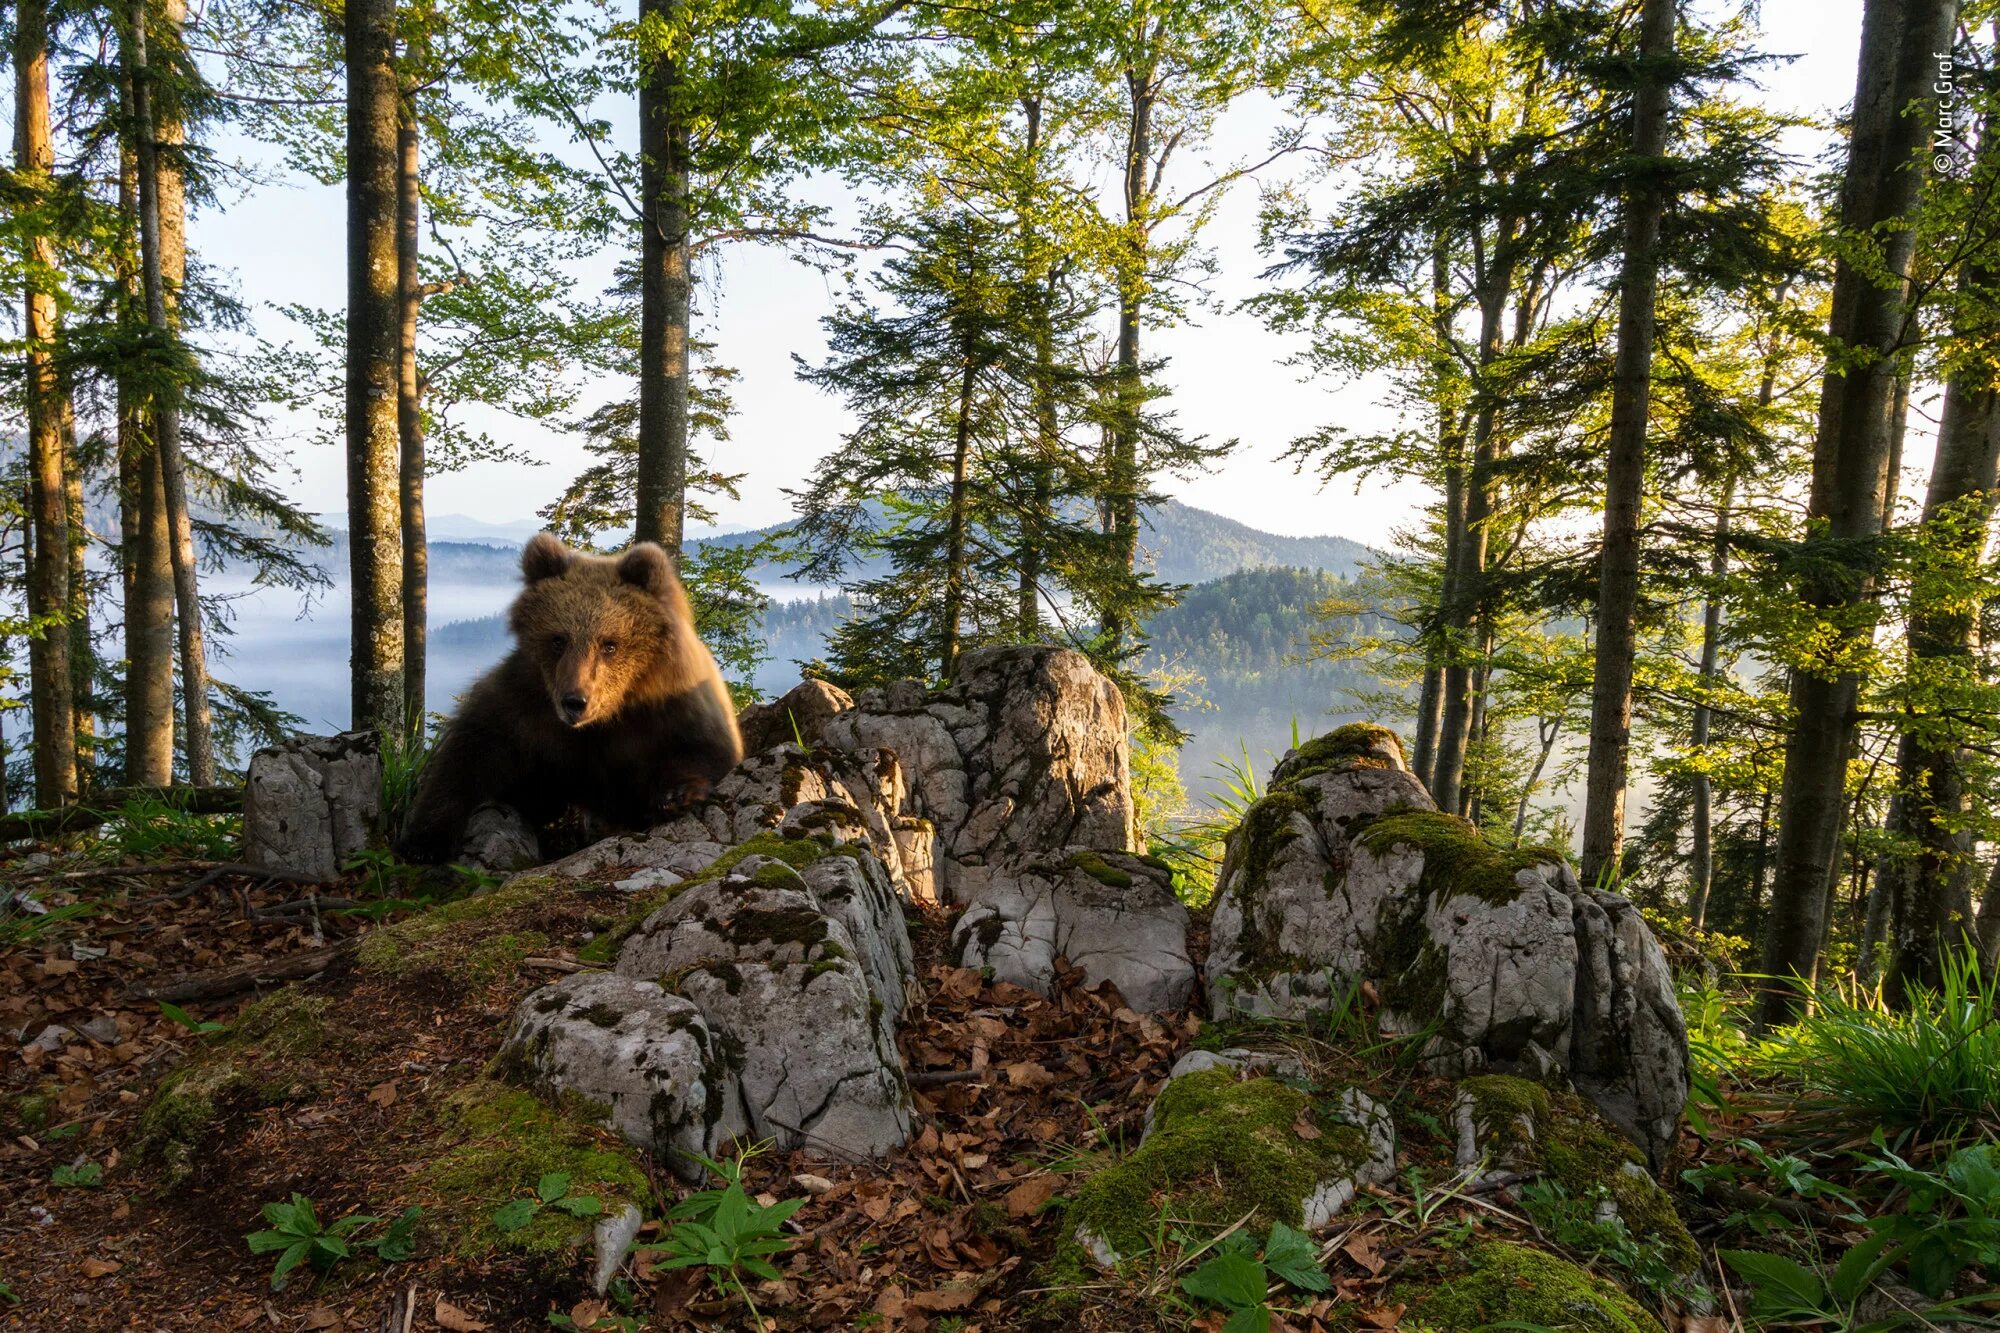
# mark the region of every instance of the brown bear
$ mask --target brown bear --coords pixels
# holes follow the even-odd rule
[[[622,829],[644,828],[700,794],[739,763],[744,753],[731,698],[711,654],[695,632],[689,601],[667,554],[655,543],[638,543],[616,557],[577,554],[546,531],[528,541],[521,560],[525,586],[508,613],[516,648],[466,694],[425,767],[415,805],[396,847],[406,860],[440,862],[457,854],[471,813],[488,802],[511,806],[538,828],[574,807]]]

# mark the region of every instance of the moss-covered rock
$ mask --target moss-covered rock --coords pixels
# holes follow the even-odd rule
[[[329,1026],[332,999],[288,987],[247,1006],[229,1032],[200,1047],[184,1065],[161,1081],[140,1117],[137,1156],[160,1169],[162,1189],[176,1190],[192,1177],[205,1149],[218,1139],[232,1121],[252,1111],[306,1097],[320,1084],[314,1061],[336,1039]]]
[[[548,939],[528,927],[534,908],[549,894],[570,888],[569,882],[550,875],[521,876],[498,888],[446,904],[370,933],[360,944],[356,961],[364,971],[386,976],[406,976],[425,971],[440,973],[469,985],[485,985],[510,972],[519,959],[547,946]]]
[[[451,1097],[441,1108],[437,1130],[441,1150],[422,1174],[428,1198],[427,1218],[461,1255],[475,1256],[499,1249],[551,1254],[588,1245],[594,1222],[553,1207],[541,1207],[526,1227],[504,1232],[492,1221],[494,1212],[514,1200],[534,1198],[537,1181],[550,1172],[568,1175],[570,1196],[595,1196],[609,1213],[626,1203],[644,1207],[652,1196],[648,1177],[637,1155],[613,1135],[598,1128],[606,1109],[572,1096],[552,1103],[528,1091],[483,1079]]]
[[[1513,901],[1523,890],[1517,879],[1520,871],[1564,859],[1554,848],[1505,848],[1495,845],[1467,820],[1436,811],[1412,810],[1385,814],[1357,832],[1356,842],[1375,855],[1384,855],[1399,844],[1415,848],[1424,855],[1419,888],[1434,903],[1453,896],[1472,896],[1489,903],[1502,904]]]
[[[1370,1160],[1368,1138],[1363,1128],[1331,1119],[1326,1102],[1272,1078],[1240,1079],[1233,1068],[1210,1068],[1172,1080],[1154,1103],[1152,1130],[1140,1147],[1120,1162],[1094,1175],[1075,1192],[1065,1222],[1101,1260],[1145,1251],[1162,1214],[1184,1222],[1226,1225],[1249,1213],[1260,1227],[1276,1221],[1302,1225],[1308,1200],[1329,1183],[1354,1177]],[[1318,1138],[1302,1138],[1295,1126],[1303,1122],[1321,1129]]]
[[[1357,722],[1344,725],[1306,741],[1285,756],[1273,772],[1272,786],[1295,784],[1324,773],[1362,768],[1400,769],[1404,767],[1400,738],[1391,729],[1373,723]]]
[[[1587,1103],[1573,1094],[1512,1075],[1482,1075],[1461,1080],[1454,1112],[1460,1138],[1460,1164],[1469,1166],[1484,1156],[1490,1167],[1545,1177],[1577,1200],[1608,1199],[1635,1239],[1657,1244],[1665,1261],[1678,1273],[1692,1273],[1700,1267],[1700,1253],[1668,1194],[1649,1172],[1638,1148],[1602,1120]]]
[[[1621,1290],[1567,1260],[1520,1244],[1492,1241],[1474,1246],[1466,1255],[1464,1272],[1446,1270],[1433,1278],[1403,1283],[1391,1289],[1389,1301],[1406,1307],[1399,1327],[1424,1333],[1468,1333],[1496,1327],[1537,1328],[1565,1333],[1664,1333],[1659,1322]]]

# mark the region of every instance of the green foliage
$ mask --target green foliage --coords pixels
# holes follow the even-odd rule
[[[658,1245],[646,1247],[655,1255],[658,1268],[700,1270],[721,1294],[735,1293],[744,1303],[757,1329],[766,1327],[750,1293],[750,1280],[780,1280],[783,1274],[770,1261],[796,1244],[783,1227],[806,1201],[802,1198],[781,1201],[768,1207],[751,1198],[742,1183],[743,1164],[761,1150],[761,1145],[743,1149],[735,1159],[723,1163],[696,1155],[696,1159],[722,1182],[720,1187],[696,1191],[679,1202],[668,1213],[669,1226]]]
[[[503,1235],[510,1235],[529,1226],[543,1208],[554,1208],[575,1218],[593,1218],[604,1214],[603,1201],[596,1195],[571,1193],[571,1177],[565,1172],[545,1172],[538,1178],[532,1197],[514,1198],[493,1211],[490,1219],[496,1231]]]
[[[1889,1007],[1880,993],[1853,984],[1824,986],[1812,993],[1812,1007],[1799,1021],[1764,1048],[1764,1064],[1798,1088],[1802,1106],[1855,1127],[1886,1129],[1892,1136],[1951,1142],[2000,1133],[2000,982],[1984,973],[1976,949],[1970,943],[1946,956],[1941,990],[1912,989],[1902,1010]]]
[[[352,1254],[347,1239],[359,1230],[380,1223],[380,1218],[364,1215],[350,1215],[325,1228],[319,1223],[310,1199],[294,1191],[288,1202],[265,1204],[261,1212],[269,1228],[248,1233],[244,1237],[253,1255],[278,1254],[269,1280],[272,1291],[283,1290],[293,1270],[306,1263],[322,1277]]]
[[[1905,1265],[1912,1286],[1932,1299],[1942,1298],[1966,1270],[1975,1266],[2000,1276],[2000,1146],[1986,1141],[1959,1149],[1935,1173],[1912,1165],[1890,1151],[1864,1161],[1864,1169],[1881,1176],[1906,1193],[1901,1208],[1869,1220],[1868,1227],[1886,1246],[1885,1259]]]
[[[160,1001],[159,1006],[162,1016],[193,1034],[201,1037],[228,1031],[228,1025],[214,1020],[198,1020],[180,1005],[167,1001]]]
[[[1306,1294],[1325,1292],[1332,1283],[1318,1260],[1317,1249],[1308,1236],[1283,1222],[1274,1222],[1259,1255],[1253,1234],[1240,1229],[1231,1232],[1215,1245],[1213,1255],[1181,1280],[1181,1289],[1189,1295],[1228,1312],[1222,1333],[1263,1333],[1271,1327],[1272,1308],[1268,1298],[1274,1279]]]
[[[1666,1241],[1660,1236],[1635,1237],[1616,1207],[1616,1201],[1608,1187],[1600,1185],[1584,1195],[1574,1195],[1558,1181],[1544,1178],[1526,1183],[1520,1193],[1521,1206],[1536,1225],[1538,1232],[1567,1250],[1591,1260],[1608,1263],[1657,1296],[1680,1294],[1686,1275],[1676,1270]]]
[[[86,1159],[81,1162],[57,1165],[51,1173],[51,1183],[57,1187],[70,1188],[98,1188],[103,1184],[104,1168],[100,1163]]]
[[[236,856],[241,836],[241,816],[214,816],[191,813],[156,797],[141,797],[121,805],[114,819],[101,826],[96,838],[97,848],[109,859],[127,859],[148,862],[182,859],[229,860]]]

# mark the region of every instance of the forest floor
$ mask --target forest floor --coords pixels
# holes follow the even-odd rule
[[[548,1228],[501,1234],[488,1222],[496,1201],[534,1210],[534,1111],[470,1107],[522,996],[578,966],[576,950],[618,910],[615,891],[587,884],[537,900],[531,918],[467,929],[443,965],[398,974],[357,965],[355,943],[409,911],[360,878],[313,892],[185,863],[166,871],[60,860],[31,865],[0,865],[0,894],[32,889],[46,914],[0,918],[0,1013],[9,1037],[0,1077],[0,1329],[732,1329],[757,1327],[741,1299],[647,1256],[663,1211],[690,1188],[649,1163],[646,1231],[607,1298],[590,1295],[588,1248],[548,1241]],[[904,1017],[900,1043],[914,1082],[919,1135],[882,1166],[856,1167],[767,1153],[748,1158],[743,1181],[765,1206],[799,1198],[779,1279],[749,1286],[766,1328],[884,1328],[959,1333],[1055,1326],[1085,1330],[1222,1329],[1226,1313],[1189,1297],[1180,1284],[1207,1248],[1176,1237],[1153,1263],[1117,1277],[1051,1277],[1066,1192],[1138,1143],[1146,1107],[1178,1055],[1203,1038],[1198,1016],[1142,1016],[1070,977],[1047,999],[946,963],[947,918],[912,912],[921,993]],[[1398,1109],[1398,1181],[1361,1201],[1320,1242],[1326,1289],[1272,1298],[1267,1328],[1298,1333],[1398,1326],[1397,1281],[1484,1236],[1525,1239],[1621,1281],[1671,1329],[1708,1333],[1741,1325],[1713,1251],[1778,1226],[1836,1248],[1852,1237],[1828,1204],[1742,1188],[1745,1140],[1782,1140],[1784,1110],[1752,1099],[1710,1117],[1662,1173],[1707,1256],[1712,1301],[1636,1283],[1630,1257],[1596,1251],[1506,1201],[1454,1186],[1448,1088],[1384,1053],[1303,1037],[1323,1069],[1365,1084]],[[352,1256],[321,1276],[304,1267],[273,1292],[271,1255],[251,1253],[264,1205],[307,1197],[322,1228],[356,1213],[384,1219],[353,1234]],[[292,987],[163,1005],[144,989],[241,963],[267,972],[301,960],[317,972]],[[409,1207],[422,1209],[409,1258],[393,1262],[365,1248]],[[172,1075],[192,1060],[215,1094],[193,1115]],[[574,1194],[589,1188],[596,1144],[563,1142]],[[1721,1202],[1680,1185],[1680,1172],[1707,1162]],[[483,1143],[500,1167],[464,1155]]]

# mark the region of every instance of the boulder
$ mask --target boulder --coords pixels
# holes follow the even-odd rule
[[[853,708],[834,713],[823,729],[827,745],[857,753],[881,748],[897,756],[917,814],[929,820],[937,840],[937,879],[946,901],[961,901],[957,887],[965,867],[993,866],[1045,856],[1053,849],[1077,846],[1129,851],[1135,843],[1124,703],[1117,687],[1074,650],[1038,645],[980,648],[964,655],[949,687],[932,693],[913,681],[858,693]]]
[[[885,920],[876,905],[888,894],[845,872],[822,871],[822,883],[838,902],[828,911],[798,870],[773,858],[748,857],[723,878],[689,886],[648,919],[618,953],[617,970],[622,976],[657,979],[665,989],[692,1002],[722,1044],[734,1072],[751,1134],[812,1154],[854,1161],[878,1157],[905,1143],[910,1129],[908,1097],[890,1015],[903,1004],[899,977],[881,981],[890,998],[877,994],[866,959],[888,969],[909,955],[899,911]],[[862,921],[865,947],[834,912]]]
[[[960,883],[962,899],[970,904],[955,926],[953,940],[962,966],[992,969],[995,977],[1047,995],[1059,956],[1082,970],[1087,986],[1112,981],[1129,1007],[1141,1011],[1177,1010],[1186,1004],[1194,989],[1195,971],[1187,945],[1188,913],[1171,891],[1171,872],[1164,863],[1130,852],[1078,850],[1048,860],[966,868]]]
[[[826,722],[837,713],[854,707],[855,700],[847,692],[824,680],[806,679],[777,700],[750,705],[741,712],[738,720],[746,754],[755,754],[788,742],[810,747],[823,742]]]
[[[337,879],[343,866],[368,847],[381,811],[382,761],[378,735],[365,731],[325,736],[299,736],[281,745],[257,751],[250,760],[244,792],[244,860],[253,866],[323,883]]]
[[[710,1156],[747,1129],[735,1080],[698,1007],[655,983],[615,973],[593,972],[572,975],[528,995],[517,1008],[500,1055],[500,1067],[516,1082],[551,1092],[572,1092],[606,1108],[603,1124],[631,1142],[657,1154],[686,1179],[698,1182],[705,1172],[690,1154]]]
[[[506,874],[535,865],[541,857],[538,839],[521,815],[510,806],[489,802],[475,810],[468,819],[458,861],[462,864],[495,873]]]
[[[1441,814],[1406,768],[1392,732],[1359,724],[1341,728],[1287,755],[1228,842],[1217,890],[1207,975],[1212,1013],[1294,1018],[1347,1004],[1364,980],[1375,983],[1386,1031],[1431,1033],[1425,1051],[1434,1072],[1460,1074],[1486,1070],[1567,1079],[1656,1163],[1671,1144],[1689,1088],[1686,1037],[1664,955],[1636,908],[1618,896],[1584,890],[1555,850],[1494,846],[1463,820]]]

